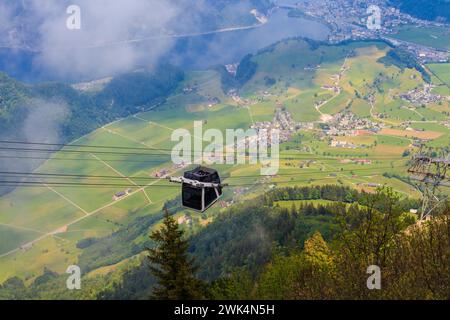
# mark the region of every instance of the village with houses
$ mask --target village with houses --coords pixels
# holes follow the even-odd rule
[[[443,63],[449,61],[449,51],[444,49],[421,45],[414,43],[403,41],[393,37],[396,33],[398,28],[405,25],[413,25],[418,28],[435,27],[447,27],[445,21],[432,21],[422,20],[400,11],[400,10],[391,6],[388,0],[375,0],[371,1],[370,6],[376,6],[380,11],[380,25],[374,28],[368,28],[366,24],[367,18],[371,12],[368,8],[367,2],[362,0],[340,0],[336,1],[332,0],[308,0],[306,1],[299,1],[292,5],[283,5],[284,8],[295,10],[293,15],[304,15],[325,22],[331,30],[328,41],[333,44],[340,43],[344,41],[359,40],[382,39],[396,47],[399,47],[411,53],[422,63],[432,63],[430,62]]]
[[[399,96],[400,98],[413,104],[417,106],[427,105],[433,103],[438,103],[444,100],[446,98],[439,94],[433,93],[434,86],[430,84],[424,84],[423,88],[416,88],[409,91]]]
[[[313,129],[314,123],[295,122],[292,118],[291,114],[286,108],[277,106],[275,111],[275,115],[272,121],[257,122],[251,126],[251,129],[255,129],[258,133],[260,129],[261,130],[266,130],[269,132],[274,129],[279,130],[279,142],[281,143],[289,141],[295,133],[302,129]]]

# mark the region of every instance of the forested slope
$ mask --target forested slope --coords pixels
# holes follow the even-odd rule
[[[190,252],[199,267],[198,276],[205,282],[204,297],[210,299],[427,299],[448,299],[448,285],[450,281],[448,234],[448,207],[444,208],[440,216],[426,223],[418,224],[414,216],[407,212],[407,208],[417,206],[417,202],[396,194],[390,188],[381,188],[374,194],[360,193],[346,187],[328,185],[320,187],[284,188],[267,193],[252,203],[238,204],[219,214],[211,224],[189,238]],[[126,266],[114,268],[114,272],[83,278],[83,291],[69,292],[64,289],[64,277],[47,270],[28,287],[18,278],[9,279],[0,288],[0,297],[6,298],[149,299],[155,281],[149,271],[145,252],[131,258]],[[381,267],[383,290],[367,290],[367,268],[370,264]],[[282,205],[285,200],[298,201],[290,209]],[[328,204],[312,203],[316,199],[328,200]]]

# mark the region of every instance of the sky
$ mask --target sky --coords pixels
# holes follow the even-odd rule
[[[144,57],[150,66],[157,61],[172,45],[172,41],[147,42],[144,46],[137,47],[132,43],[122,42],[141,34],[147,34],[153,31],[160,31],[165,29],[173,18],[179,13],[179,8],[170,1],[148,0],[85,0],[69,1],[52,0],[40,1],[32,0],[32,10],[35,18],[40,20],[38,29],[40,54],[34,63],[38,64],[63,76],[77,75],[110,74],[127,71]],[[66,10],[70,4],[76,4],[80,9],[81,29],[68,29],[66,20],[73,19],[72,14],[67,14]],[[104,45],[120,42],[120,45]],[[92,50],[92,46],[99,49]]]

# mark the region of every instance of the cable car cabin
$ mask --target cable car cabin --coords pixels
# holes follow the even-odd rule
[[[222,187],[219,175],[216,170],[203,167],[199,167],[195,169],[184,173],[182,187],[182,202],[183,206],[199,211],[203,212],[207,209],[221,197],[222,193]]]

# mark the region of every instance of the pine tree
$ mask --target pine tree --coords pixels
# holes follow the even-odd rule
[[[197,269],[194,265],[194,259],[188,257],[188,242],[183,239],[183,232],[179,227],[176,221],[172,218],[167,210],[165,210],[163,225],[159,230],[153,232],[150,237],[155,243],[154,247],[148,249],[149,254],[150,270],[159,283],[154,287],[152,298],[162,300],[190,300],[202,298],[202,282],[194,277],[194,275]]]

